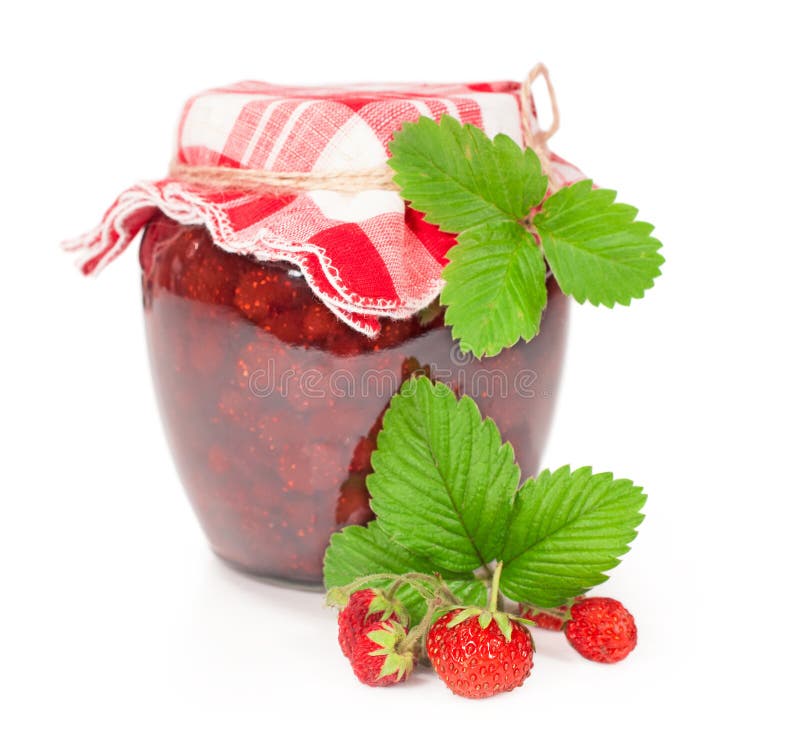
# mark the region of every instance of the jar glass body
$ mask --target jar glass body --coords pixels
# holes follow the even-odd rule
[[[548,286],[549,300],[538,337],[480,362],[459,352],[440,310],[431,308],[403,321],[383,320],[379,337],[369,340],[340,321],[315,296],[300,273],[291,264],[258,262],[219,250],[203,227],[182,226],[159,214],[148,226],[140,249],[146,332],[155,389],[166,433],[183,485],[213,550],[232,565],[254,574],[300,584],[320,584],[323,555],[331,534],[345,525],[366,523],[371,517],[366,479],[385,407],[406,377],[422,371],[473,397],[484,415],[494,418],[505,440],[512,442],[524,476],[536,474],[551,420],[562,365],[567,325],[567,300],[551,280]]]

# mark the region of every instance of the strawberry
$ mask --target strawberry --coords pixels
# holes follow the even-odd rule
[[[347,658],[351,658],[354,647],[363,632],[370,626],[386,620],[400,621],[401,617],[396,610],[377,589],[363,589],[355,592],[351,595],[346,605],[340,612],[338,616],[339,633],[338,638],[342,651]]]
[[[471,698],[483,698],[521,686],[532,670],[534,648],[530,633],[523,625],[514,621],[505,613],[485,611],[478,608],[453,609],[438,619],[430,629],[427,640],[427,652],[433,667],[439,676],[455,694]]]
[[[408,634],[405,628],[397,621],[384,621],[368,625],[354,641],[350,658],[354,674],[365,685],[378,687],[391,686],[407,679],[414,668],[415,660],[412,651],[403,647],[403,642]]]
[[[338,324],[336,316],[323,303],[309,305],[305,308],[303,317],[302,334],[303,338],[309,343],[323,340],[330,334],[334,332],[338,329]]]
[[[349,469],[352,472],[367,472],[372,471],[371,462],[371,454],[377,448],[376,440],[371,437],[361,437],[354,450]]]
[[[364,525],[375,517],[369,505],[369,495],[365,481],[366,474],[351,474],[342,484],[340,488],[336,506],[336,523],[341,526],[352,525]]]
[[[615,663],[626,657],[637,644],[637,630],[633,616],[624,607],[619,601],[610,598],[590,597],[574,604],[571,609],[570,618],[565,630],[568,641],[584,658],[603,663]]]
[[[558,608],[558,613],[564,613],[564,619],[555,614],[527,607],[520,605],[520,616],[534,623],[536,627],[553,631],[558,631],[562,629],[566,621],[566,617],[567,609],[565,605]]]
[[[568,614],[569,606],[563,605],[553,610],[542,609],[532,605],[520,604],[519,611],[521,617],[534,623],[536,627],[547,630],[556,631],[562,630],[569,618]],[[576,603],[583,600],[584,596],[578,596],[572,603]]]

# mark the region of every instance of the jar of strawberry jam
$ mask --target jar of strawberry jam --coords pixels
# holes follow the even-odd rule
[[[491,358],[478,359],[460,352],[437,301],[446,253],[455,240],[427,223],[390,188],[370,179],[375,166],[385,166],[391,134],[407,120],[449,113],[484,130],[522,140],[520,86],[513,82],[384,88],[288,88],[250,82],[195,95],[186,105],[178,131],[176,167],[167,179],[137,184],[119,197],[98,227],[73,243],[87,274],[112,261],[143,229],[140,252],[146,333],[154,383],[166,434],[185,490],[214,551],[233,566],[252,574],[298,584],[321,584],[323,555],[332,533],[347,525],[367,523],[372,517],[366,480],[385,408],[406,378],[421,372],[471,397],[513,445],[524,476],[536,474],[551,420],[565,346],[568,302],[552,280],[539,334]],[[246,179],[253,171],[285,178],[291,184],[266,190]],[[568,182],[576,170],[554,156],[550,174]]]
[[[383,320],[377,339],[366,338],[335,318],[292,265],[278,262],[265,264],[217,249],[205,228],[182,226],[160,215],[148,225],[140,251],[147,337],[156,391],[165,428],[182,482],[214,551],[228,562],[253,574],[310,583],[320,583],[323,554],[331,534],[345,525],[368,522],[372,516],[365,481],[383,412],[404,378],[422,370],[469,393],[515,448],[524,475],[535,474],[550,422],[564,350],[568,301],[552,284],[539,336],[480,363],[460,353],[438,311],[425,311],[405,320]]]

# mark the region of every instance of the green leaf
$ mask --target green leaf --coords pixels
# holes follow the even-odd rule
[[[412,123],[406,123],[394,136],[389,148],[392,155],[387,162],[397,173],[394,179],[401,188],[401,196],[410,202],[412,207],[426,214],[425,220],[455,234],[476,226],[501,220],[520,220],[528,216],[532,208],[543,200],[547,187],[547,178],[542,175],[539,159],[531,149],[522,149],[506,135],[500,133],[492,141],[478,128],[469,124],[463,126],[453,117],[444,115],[439,123],[425,116]]]
[[[572,471],[566,466],[553,472],[543,471],[535,480],[528,480],[517,494],[504,548],[500,556],[504,563],[500,581],[501,592],[519,602],[534,602],[541,607],[556,607],[607,579],[604,573],[618,564],[620,556],[629,550],[628,544],[636,537],[636,528],[645,517],[639,512],[646,499],[640,487],[625,479],[614,479],[610,473],[592,474],[591,468],[585,467]]]
[[[406,548],[425,556],[437,567],[452,571],[472,571],[491,562],[500,552],[520,475],[511,446],[503,443],[492,419],[482,420],[475,402],[467,396],[457,401],[451,390],[444,384],[433,385],[425,376],[408,380],[393,399],[384,419],[372,460],[374,472],[366,479],[379,525],[393,539]]]
[[[529,341],[538,333],[541,316],[547,300],[544,259],[531,234],[519,223],[507,221],[487,224],[469,229],[458,237],[458,243],[447,252],[448,263],[443,272],[445,286],[440,300],[447,306],[444,323],[453,327],[453,337],[460,340],[462,351],[470,351],[479,358],[484,355],[492,356],[521,339]]]
[[[637,210],[631,206],[614,202],[616,194],[613,190],[593,189],[591,180],[584,180],[560,190],[545,201],[541,211],[534,217],[534,224],[540,235],[546,258],[562,290],[582,303],[587,300],[594,305],[602,304],[611,307],[617,303],[628,305],[632,298],[641,298],[660,273],[660,266],[664,260],[658,251],[662,244],[651,236],[653,225],[635,220]]]
[[[508,614],[499,610],[498,612],[493,613],[493,620],[497,623],[498,627],[506,640],[510,642],[512,639],[512,627],[511,620]]]
[[[357,578],[371,574],[404,574],[410,572],[418,572],[426,574],[441,574],[448,586],[455,595],[468,604],[483,605],[486,600],[486,586],[469,573],[455,574],[437,569],[430,560],[423,556],[413,553],[389,538],[375,521],[366,526],[349,526],[332,536],[330,544],[326,551],[324,563],[324,579],[326,588],[348,585]],[[408,610],[413,625],[421,620],[426,610],[426,604],[412,585],[404,584],[398,589],[397,597]],[[381,587],[387,585],[388,581],[379,581],[369,586]]]

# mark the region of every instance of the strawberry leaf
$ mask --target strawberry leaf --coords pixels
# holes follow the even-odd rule
[[[615,202],[616,192],[604,189],[593,189],[591,180],[583,180],[560,190],[547,199],[534,219],[534,224],[540,236],[545,255],[561,289],[581,303],[587,300],[594,305],[602,304],[612,308],[616,303],[628,305],[632,298],[641,298],[660,273],[660,266],[664,260],[658,252],[662,244],[651,236],[653,225],[635,220],[637,210],[631,206]]]
[[[372,460],[374,471],[366,480],[380,527],[396,542],[430,560],[434,566],[447,570],[469,572],[488,565],[500,553],[520,474],[510,445],[502,443],[497,427],[491,419],[483,420],[474,401],[467,396],[458,400],[446,384],[433,385],[425,376],[407,381],[390,403]]]
[[[486,586],[469,573],[455,574],[438,569],[427,557],[412,552],[392,540],[374,521],[367,527],[349,526],[332,536],[324,561],[324,581],[327,589],[339,586],[346,586],[358,578],[371,574],[404,574],[410,572],[429,574],[439,573],[456,596],[468,604],[483,605],[486,600]],[[416,589],[410,584],[404,584],[397,590],[397,597],[408,610],[412,625],[420,621],[425,613],[427,605]],[[389,584],[390,580],[373,582],[370,586],[381,587]]]
[[[504,563],[500,583],[501,592],[519,602],[534,602],[543,607],[556,607],[607,579],[604,573],[617,565],[620,556],[629,550],[628,544],[636,537],[636,529],[644,517],[640,512],[646,498],[641,489],[627,479],[614,479],[610,473],[592,474],[591,468],[585,467],[572,471],[566,466],[552,472],[544,471],[534,480],[527,480],[517,494],[505,544],[500,556]]]
[[[508,136],[499,133],[492,141],[481,129],[469,124],[461,125],[454,117],[443,115],[440,122],[424,117],[413,123],[406,123],[395,135],[389,146],[391,155],[387,163],[396,171],[395,182],[400,185],[402,197],[410,202],[412,207],[426,214],[425,220],[455,234],[490,222],[523,220],[544,197],[547,187],[547,178],[542,175],[539,159],[531,149],[522,149]]]
[[[460,340],[462,352],[470,351],[479,358],[484,355],[492,356],[521,339],[529,341],[538,333],[541,316],[547,300],[544,259],[532,236],[521,224],[508,221],[474,227],[461,234],[456,245],[446,254],[449,262],[442,273],[446,283],[440,300],[447,305],[445,323],[453,328],[453,337]]]

